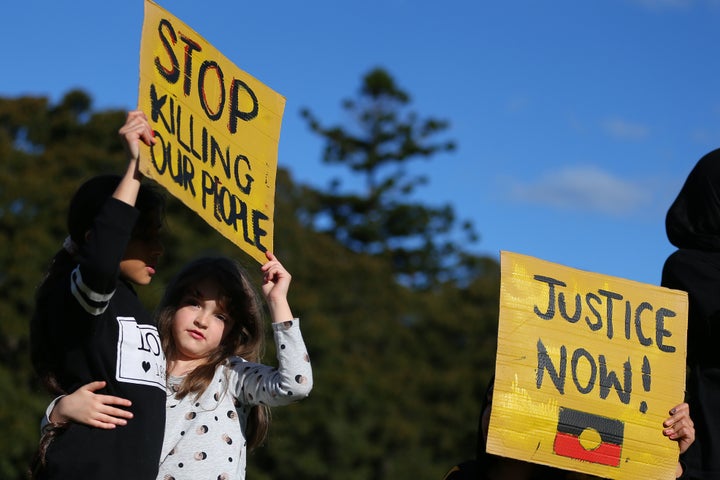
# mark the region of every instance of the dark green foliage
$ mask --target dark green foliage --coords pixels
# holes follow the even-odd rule
[[[248,478],[257,480],[388,479],[439,479],[453,463],[474,455],[480,396],[491,373],[495,350],[499,273],[497,264],[489,259],[466,256],[473,273],[462,282],[436,282],[432,290],[418,290],[396,281],[397,267],[371,251],[357,250],[307,226],[308,205],[325,196],[311,187],[295,184],[287,171],[279,170],[276,194],[275,251],[294,276],[289,298],[295,315],[302,318],[303,331],[313,362],[315,386],[310,398],[299,404],[274,410],[269,442],[249,457]],[[65,238],[65,211],[71,194],[83,179],[102,172],[121,172],[125,164],[117,130],[124,121],[124,111],[93,112],[88,94],[72,91],[56,106],[41,98],[0,98],[0,381],[0,479],[22,479],[38,439],[40,418],[49,399],[39,386],[29,364],[28,325],[33,306],[33,293],[50,259]],[[170,198],[167,214],[166,250],[154,285],[139,290],[150,309],[157,301],[167,278],[189,259],[209,251],[239,256],[260,279],[258,265],[187,208]],[[378,202],[376,208],[398,207],[384,214],[396,224],[418,225],[435,214],[415,204],[404,205],[402,191],[392,186],[393,202]],[[369,95],[391,91],[398,102],[404,96],[380,74],[366,85]],[[274,350],[270,345],[264,361],[274,364]]]

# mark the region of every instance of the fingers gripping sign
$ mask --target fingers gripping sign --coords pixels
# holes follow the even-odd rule
[[[670,410],[670,416],[663,424],[664,427],[663,434],[667,437],[678,442],[679,452],[683,454],[693,442],[695,438],[695,433],[694,424],[690,416],[689,407],[688,403],[682,403]]]
[[[293,318],[287,299],[287,295],[291,280],[291,275],[279,261],[271,252],[265,252],[268,260],[261,268],[263,275],[263,279],[262,290],[267,300],[273,322],[282,322],[290,320]]]
[[[118,132],[122,139],[128,155],[131,160],[138,160],[140,155],[139,142],[141,141],[146,145],[151,146],[155,144],[154,132],[144,112],[139,110],[128,112],[125,124],[120,128]]]

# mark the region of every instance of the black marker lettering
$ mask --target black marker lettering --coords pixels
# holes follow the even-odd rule
[[[545,313],[542,313],[537,306],[534,306],[534,313],[543,319],[548,320],[553,318],[555,314],[555,285],[565,287],[566,285],[564,282],[548,277],[538,275],[534,275],[534,279],[549,284],[548,299],[548,306]]]

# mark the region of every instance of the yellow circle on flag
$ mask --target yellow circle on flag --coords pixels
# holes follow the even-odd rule
[[[588,427],[580,433],[579,440],[580,444],[584,449],[589,451],[594,450],[600,446],[602,439],[600,433],[596,430],[592,428]]]

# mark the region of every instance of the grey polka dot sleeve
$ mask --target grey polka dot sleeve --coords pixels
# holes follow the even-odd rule
[[[298,318],[290,321],[272,324],[276,347],[278,364],[277,368],[245,361],[239,358],[231,358],[229,384],[232,395],[236,397],[240,403],[248,405],[263,404],[271,406],[285,405],[307,397],[312,389],[313,383],[311,364],[300,330]]]

